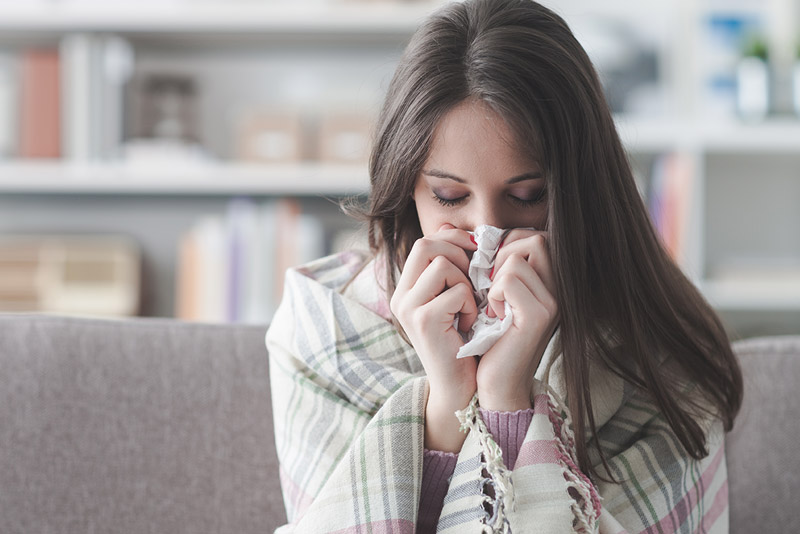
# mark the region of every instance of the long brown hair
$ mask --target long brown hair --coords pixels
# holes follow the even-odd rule
[[[387,258],[386,290],[390,297],[396,286],[396,278],[413,244],[422,234],[411,193],[430,149],[434,128],[445,114],[466,98],[479,98],[507,120],[523,150],[534,154],[546,177],[549,243],[559,298],[561,336],[567,396],[573,414],[578,460],[583,471],[597,475],[589,461],[586,430],[596,433],[589,387],[590,360],[603,363],[635,386],[648,392],[688,453],[698,459],[707,455],[706,438],[698,417],[710,414],[721,419],[729,431],[742,400],[742,374],[717,315],[667,254],[659,240],[639,194],[596,73],[588,57],[561,17],[531,0],[470,0],[445,6],[426,21],[414,35],[394,75],[377,126],[370,163],[371,193],[366,211],[371,249]],[[700,398],[685,395],[687,383],[696,386]]]

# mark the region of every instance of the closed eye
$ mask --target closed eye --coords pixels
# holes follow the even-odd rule
[[[534,206],[542,202],[546,199],[546,189],[544,188],[539,191],[535,193],[532,197],[528,198],[521,198],[513,195],[509,195],[509,199],[515,204],[523,208],[530,207]]]
[[[461,197],[455,198],[448,198],[440,196],[434,192],[433,198],[440,204],[445,207],[453,207],[457,205],[462,203],[466,199],[468,195],[465,195]]]

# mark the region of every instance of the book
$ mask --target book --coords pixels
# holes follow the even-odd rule
[[[74,161],[99,160],[112,160],[120,157],[123,138],[123,89],[133,72],[133,49],[127,40],[114,36],[75,33],[65,36],[60,45],[61,61],[64,67],[62,71],[62,100],[64,104],[62,132],[64,143],[64,156]]]
[[[16,149],[17,133],[17,82],[16,61],[11,54],[0,52],[0,159],[12,157]]]
[[[21,60],[21,88],[19,156],[23,158],[59,158],[61,153],[60,59],[58,49],[42,49],[23,52]]]
[[[92,57],[93,37],[88,34],[77,33],[65,36],[60,45],[60,52],[63,69],[61,83],[61,96],[64,106],[62,122],[63,154],[65,158],[74,161],[84,161],[92,158],[92,118],[95,113],[96,97],[92,85]]]
[[[648,205],[652,221],[661,238],[662,242],[672,258],[681,266],[685,262],[686,254],[689,209],[691,200],[693,171],[690,158],[684,154],[674,153],[668,153],[656,158],[653,168],[651,190]]]

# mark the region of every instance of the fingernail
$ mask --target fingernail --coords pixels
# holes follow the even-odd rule
[[[504,240],[503,240],[498,247],[498,251],[504,244]]]
[[[491,280],[493,279],[494,267],[495,266],[493,266],[489,274],[490,281]]]
[[[474,235],[470,234],[470,238],[471,242],[477,246],[477,243],[475,238]]]

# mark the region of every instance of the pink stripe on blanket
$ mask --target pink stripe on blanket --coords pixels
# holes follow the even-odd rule
[[[549,398],[546,393],[534,395],[533,404],[533,409],[536,414],[548,414],[548,406]]]
[[[729,501],[728,496],[728,483],[726,479],[723,485],[718,491],[715,497],[712,505],[708,512],[704,517],[702,522],[704,531],[709,531],[716,521],[722,516],[724,511],[728,508]]]
[[[385,520],[372,522],[365,524],[358,525],[341,530],[331,531],[331,534],[365,534],[369,533],[374,534],[413,534],[415,530],[415,524],[409,520],[399,519]]]
[[[301,517],[313,501],[312,497],[308,495],[294,482],[286,471],[281,467],[279,467],[279,474],[282,491],[292,505],[295,519]]]
[[[663,518],[656,524],[648,528],[645,532],[651,533],[670,534],[678,531],[691,512],[697,505],[699,501],[699,487],[705,488],[709,487],[724,457],[724,447],[720,447],[711,463],[699,480],[676,506]],[[711,508],[706,512],[710,515],[717,505],[716,498]],[[725,502],[723,506],[727,505],[727,489],[725,495]]]
[[[515,469],[520,467],[532,465],[547,464],[549,463],[558,464],[558,453],[553,440],[534,440],[523,444],[516,459]]]
[[[552,463],[558,463],[558,453],[553,440],[532,440],[534,441],[524,442],[520,448],[514,467],[514,469],[525,466]],[[548,414],[549,410],[548,406],[549,398],[546,393],[534,395],[533,406],[535,415],[544,415]]]

